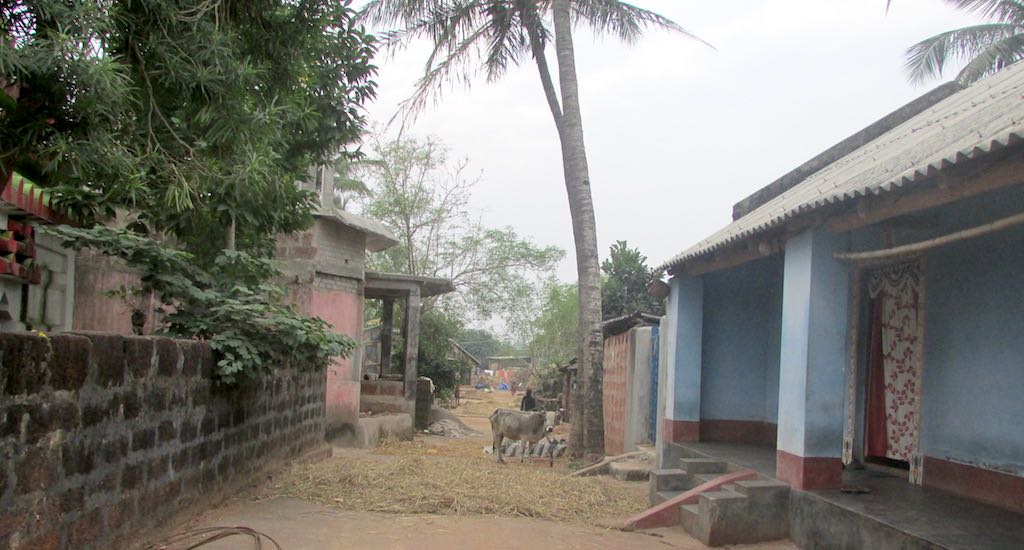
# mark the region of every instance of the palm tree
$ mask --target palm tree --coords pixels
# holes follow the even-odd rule
[[[919,42],[907,50],[907,61],[906,66],[911,81],[918,82],[941,75],[946,64],[955,60],[968,60],[967,65],[958,73],[956,80],[962,84],[967,85],[1004,68],[1024,57],[1024,0],[945,0],[958,9],[983,16],[992,21],[944,32]]]
[[[695,38],[670,19],[617,0],[372,0],[364,7],[363,15],[370,24],[399,28],[382,35],[387,46],[400,46],[419,38],[429,39],[434,45],[414,95],[403,104],[411,113],[421,109],[442,84],[452,81],[467,82],[482,71],[489,82],[499,79],[511,67],[519,65],[528,56],[533,59],[560,139],[565,181],[573,227],[579,284],[580,310],[578,361],[582,392],[576,394],[571,437],[574,455],[601,456],[604,451],[602,392],[603,341],[601,327],[600,270],[595,221],[578,95],[571,26],[574,21],[588,25],[596,34],[611,34],[629,43],[637,40],[644,29],[651,27],[677,32]],[[557,91],[544,53],[554,38],[559,84]]]

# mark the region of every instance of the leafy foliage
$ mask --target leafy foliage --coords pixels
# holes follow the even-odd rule
[[[551,398],[561,396],[563,389],[563,381],[562,374],[558,369],[558,365],[554,363],[549,363],[544,365],[538,365],[532,370],[529,385],[539,396]]]
[[[662,302],[651,297],[647,292],[648,285],[656,279],[659,274],[646,265],[647,258],[641,254],[639,250],[630,248],[626,241],[618,241],[610,247],[610,256],[600,264],[602,271],[605,276],[602,281],[603,311],[602,316],[605,320],[638,312],[660,315],[664,314],[664,306]]]
[[[496,337],[492,332],[486,329],[478,328],[463,328],[454,339],[467,351],[477,359],[483,362],[488,357],[504,355],[511,355],[518,354],[514,351],[512,346]]]
[[[420,318],[420,336],[418,352],[418,374],[431,378],[442,399],[448,399],[453,394],[455,386],[459,383],[459,362],[450,359],[451,346],[449,339],[457,336],[461,328],[460,322],[455,318],[435,309],[425,312]]]
[[[565,253],[556,247],[538,245],[521,237],[511,228],[491,229],[470,215],[468,203],[474,181],[465,178],[466,162],[449,162],[447,148],[437,140],[408,138],[387,142],[373,141],[371,155],[376,161],[357,165],[372,195],[362,203],[362,212],[385,223],[398,237],[399,245],[369,257],[372,269],[451,279],[457,290],[455,294],[442,297],[439,305],[447,311],[464,319],[473,318],[479,321],[502,315],[510,325],[512,318],[521,313],[519,305],[526,296],[533,292],[535,280],[539,274],[551,271]],[[424,307],[429,310],[434,304],[427,302]]]
[[[165,307],[159,331],[169,336],[207,340],[217,353],[216,377],[222,384],[233,385],[261,373],[271,372],[275,366],[287,362],[306,368],[324,368],[334,357],[347,357],[357,344],[351,338],[331,333],[327,323],[319,319],[300,315],[282,302],[285,288],[267,282],[281,274],[270,261],[237,251],[222,251],[208,270],[197,266],[191,253],[166,247],[155,241],[124,230],[100,226],[88,229],[61,226],[53,229],[72,249],[92,248],[106,255],[118,257],[140,273],[141,292],[152,292]]]
[[[564,364],[576,355],[578,339],[579,315],[579,295],[575,284],[564,284],[553,281],[548,284],[540,313],[533,325],[535,333],[530,343],[530,350],[535,365]]]
[[[239,248],[267,253],[271,236],[308,226],[313,196],[295,186],[310,166],[330,161],[345,145],[356,141],[364,125],[360,106],[374,96],[374,40],[356,23],[349,0],[248,0],[244,2],[181,0],[70,2],[63,0],[0,0],[0,82],[17,100],[3,109],[0,133],[0,159],[4,171],[15,168],[38,182],[55,187],[57,204],[86,225],[124,208],[132,212],[132,228],[142,233],[170,233],[206,265],[230,239],[226,228],[236,228]]]
[[[981,15],[992,22],[947,31],[923,40],[908,49],[906,67],[911,81],[920,82],[929,78],[941,76],[947,63],[958,60],[964,60],[968,62],[955,79],[962,84],[969,84],[998,71],[1024,58],[1024,3],[1020,0],[945,0],[949,4],[965,11]]]

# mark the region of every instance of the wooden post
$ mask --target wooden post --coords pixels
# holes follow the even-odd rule
[[[391,370],[391,361],[390,361],[392,349],[394,313],[394,299],[390,297],[382,298],[381,337],[380,364],[380,375],[390,374]]]
[[[406,309],[403,321],[404,349],[404,382],[405,396],[408,401],[414,402],[416,397],[417,365],[418,355],[418,343],[420,326],[420,292],[418,288],[413,288],[406,299]]]

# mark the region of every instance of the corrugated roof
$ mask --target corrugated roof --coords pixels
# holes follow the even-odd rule
[[[1018,63],[945,99],[810,176],[805,180],[664,263],[659,269],[666,270],[777,226],[790,219],[828,205],[837,204],[864,196],[879,195],[909,186],[964,160],[978,158],[1024,138],[1024,63]]]

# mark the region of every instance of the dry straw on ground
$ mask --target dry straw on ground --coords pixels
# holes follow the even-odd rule
[[[613,518],[625,518],[647,507],[643,492],[633,487],[618,485],[601,478],[564,478],[565,468],[549,469],[546,464],[519,464],[516,458],[505,466],[496,464],[482,453],[481,439],[445,442],[442,446],[429,446],[419,442],[390,443],[374,452],[385,456],[361,458],[343,457],[293,468],[267,485],[259,496],[263,498],[292,497],[310,500],[341,509],[403,513],[441,513],[522,516],[561,521],[592,523]]]

